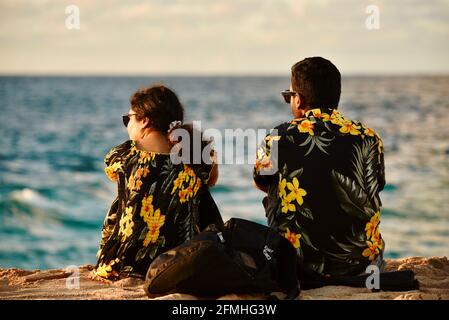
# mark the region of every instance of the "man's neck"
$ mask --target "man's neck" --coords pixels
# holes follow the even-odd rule
[[[294,115],[295,120],[298,119],[303,118],[305,116],[306,112],[314,108],[305,108],[303,109],[296,110],[295,114]]]

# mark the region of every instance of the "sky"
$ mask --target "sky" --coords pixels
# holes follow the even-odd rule
[[[103,0],[0,0],[0,74],[52,74],[161,75],[287,75],[294,63],[310,56],[322,56],[331,60],[343,74],[449,74],[449,0],[200,0]],[[65,11],[70,4],[79,7],[80,29],[68,29],[65,22],[70,15]],[[378,29],[367,28],[367,21],[373,22],[373,11],[366,11],[371,4],[379,9]]]

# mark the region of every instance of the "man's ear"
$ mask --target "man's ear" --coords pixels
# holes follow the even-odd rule
[[[305,104],[305,100],[299,95],[295,95],[293,100],[294,114],[295,118],[301,118],[304,114]]]
[[[304,101],[299,94],[296,94],[294,97],[294,106],[296,110],[299,110],[304,108],[303,103],[304,105]]]

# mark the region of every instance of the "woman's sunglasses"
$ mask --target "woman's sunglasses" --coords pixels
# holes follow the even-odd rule
[[[123,123],[126,128],[128,124],[130,120],[131,115],[132,116],[135,116],[136,114],[134,113],[132,114],[123,114],[122,117]]]
[[[282,95],[286,103],[290,104],[291,98],[292,97],[296,95],[297,93],[297,92],[289,90],[283,90],[282,92],[281,90],[281,95]]]

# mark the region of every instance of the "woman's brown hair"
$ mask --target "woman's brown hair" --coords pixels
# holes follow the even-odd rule
[[[188,155],[182,155],[182,148],[178,152],[189,165],[198,165],[211,164],[204,161],[201,156],[204,150],[207,146],[211,147],[212,140],[205,138],[201,132],[194,128],[192,124],[183,123],[184,117],[184,109],[177,96],[172,90],[162,85],[158,84],[148,88],[142,88],[138,90],[132,95],[130,100],[131,104],[131,108],[136,114],[137,120],[141,120],[146,117],[150,119],[149,127],[168,135],[170,142],[174,145],[181,142],[181,139],[172,137],[171,133],[176,129],[183,129],[187,131],[189,135],[190,151]],[[194,136],[199,137],[201,155],[199,155],[200,162],[196,161],[199,157],[193,157],[196,150],[193,146],[194,140]]]
[[[153,128],[158,131],[165,133],[168,131],[170,123],[174,121],[184,121],[184,109],[177,96],[172,90],[162,85],[153,85],[152,87],[139,89],[132,95],[130,101],[132,110],[136,112],[137,116],[137,120],[141,120],[146,117],[150,119],[149,127]]]

